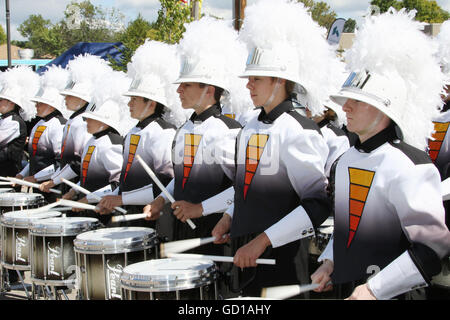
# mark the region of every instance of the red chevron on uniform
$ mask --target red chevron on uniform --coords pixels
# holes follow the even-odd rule
[[[39,140],[43,133],[46,129],[48,127],[44,126],[38,126],[38,127],[35,132],[34,135],[32,142],[33,157],[35,155],[37,151],[37,147]]]
[[[449,127],[450,122],[443,123],[441,122],[433,122],[435,131],[432,136],[435,140],[429,140],[429,155],[432,161],[434,162],[437,158],[438,156],[447,132]]]
[[[194,134],[185,134],[184,156],[183,165],[183,174],[182,189],[184,189],[186,183],[189,177],[193,164],[195,156],[198,150],[198,146],[199,146],[202,135]]]
[[[130,139],[129,152],[128,158],[123,181],[125,181],[129,170],[130,169],[135,156],[140,139],[140,136],[138,135],[131,135]]]
[[[244,185],[244,200],[245,200],[250,186],[252,182],[254,175],[256,171],[263,152],[269,138],[269,135],[265,134],[253,134],[250,138],[247,145],[246,152],[245,172]]]

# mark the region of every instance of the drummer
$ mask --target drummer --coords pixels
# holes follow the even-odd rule
[[[37,91],[39,87],[39,76],[29,68],[24,66],[18,66],[1,73],[0,77],[0,81],[2,89],[0,95],[0,176],[7,177],[14,177],[23,169],[22,160],[24,157],[24,148],[27,136],[27,128],[24,120],[28,120],[35,116],[36,111],[33,104],[30,99]]]
[[[259,113],[249,120],[238,136],[237,143],[234,211],[231,206],[211,234],[219,238],[230,230],[235,269],[233,275],[244,295],[259,296],[263,287],[309,283],[308,262],[308,237],[313,235],[313,229],[321,224],[330,214],[329,203],[326,192],[327,181],[324,171],[328,148],[316,123],[295,111],[291,97],[297,92],[303,95],[305,103],[314,115],[319,114],[328,95],[335,90],[328,74],[330,64],[335,58],[312,19],[302,5],[281,0],[275,1],[261,1],[254,5],[247,7],[240,37],[245,40],[251,50],[243,76],[248,79],[247,85],[254,105],[262,107]],[[257,265],[255,260],[260,257],[276,259],[276,266]],[[262,16],[263,11],[272,14]],[[294,30],[291,25],[298,25]]]
[[[128,104],[131,117],[139,121],[125,137],[122,168],[119,187],[113,191],[114,195],[105,195],[98,205],[102,214],[109,214],[116,207],[123,207],[130,213],[143,212],[143,207],[150,202],[161,192],[157,186],[135,158],[138,154],[146,164],[147,163],[163,185],[167,185],[173,178],[173,170],[171,158],[171,149],[176,129],[176,124],[180,125],[186,120],[173,84],[178,72],[178,62],[175,47],[156,41],[147,41],[137,49],[128,66],[128,75],[134,79],[125,95],[131,97]],[[148,226],[155,228],[155,221],[138,220],[122,224],[125,225]]]
[[[55,65],[48,68],[40,78],[41,82],[41,87],[37,94],[31,100],[36,103],[36,114],[40,120],[36,123],[31,132],[28,144],[29,162],[21,172],[15,177],[34,183],[44,181],[49,179],[59,165],[61,154],[61,145],[64,126],[66,122],[63,113],[67,113],[64,102],[64,97],[59,93],[66,85],[69,79],[69,72],[65,69]],[[51,194],[43,193],[47,202],[54,202],[56,198],[55,194]]]
[[[179,84],[177,91],[184,109],[190,109],[194,111],[188,121],[178,129],[175,137],[173,150],[174,172],[174,179],[168,184],[167,189],[177,201],[172,206],[175,216],[180,220],[175,220],[174,233],[175,240],[203,237],[209,237],[214,226],[221,217],[217,212],[206,216],[202,215],[201,210],[198,218],[191,220],[196,226],[195,230],[185,223],[184,210],[193,207],[200,208],[202,201],[231,187],[234,174],[234,163],[235,139],[241,127],[238,122],[222,114],[220,102],[223,92],[229,88],[229,82],[233,81],[232,64],[228,65],[227,61],[232,60],[236,55],[235,31],[224,22],[205,17],[188,25],[179,46],[183,61],[183,65],[179,78],[175,83]],[[157,219],[162,208],[168,200],[166,195],[161,194],[145,208],[144,212],[148,212],[148,219]],[[203,253],[217,255],[223,255],[223,246],[208,244],[193,250],[197,253]]]
[[[320,258],[324,263],[311,275],[312,282],[321,284],[317,291],[330,290],[329,282],[331,278],[339,297],[353,299],[375,299],[408,298],[405,293],[428,285],[433,276],[439,273],[441,266],[440,260],[449,254],[450,244],[450,232],[445,225],[439,173],[424,151],[426,147],[426,139],[432,132],[431,117],[437,112],[443,83],[443,76],[430,51],[419,51],[415,48],[432,48],[431,41],[420,32],[420,22],[415,22],[409,13],[392,11],[378,16],[368,16],[356,38],[348,62],[351,69],[359,71],[351,74],[339,93],[330,97],[342,106],[347,115],[348,129],[358,135],[359,139],[334,165],[329,183],[334,186],[334,236]],[[401,41],[402,47],[396,51],[389,50]],[[382,30],[391,30],[380,39],[379,35]],[[380,51],[368,50],[367,43]],[[427,120],[430,126],[417,125]]]
[[[81,114],[85,112],[89,103],[92,99],[94,85],[96,82],[96,78],[100,78],[102,74],[111,70],[106,61],[97,56],[87,54],[80,55],[69,61],[67,67],[70,73],[70,81],[65,89],[61,93],[65,98],[65,102],[67,109],[73,112],[65,125],[64,130],[61,148],[61,155],[60,166],[55,173],[52,174],[51,179],[41,184],[40,191],[47,192],[56,185],[61,185],[61,190],[64,194],[70,189],[66,184],[62,183],[62,178],[73,182],[80,174],[81,156],[85,145],[92,135],[87,132],[86,124],[83,120]]]
[[[95,86],[93,99],[87,109],[82,115],[86,122],[88,131],[92,136],[85,145],[81,159],[79,185],[90,192],[87,196],[73,188],[62,197],[65,199],[71,199],[76,197],[80,203],[96,203],[98,198],[118,187],[122,163],[123,135],[133,125],[126,107],[128,100],[122,94],[129,88],[130,81],[123,72],[112,71],[105,73]],[[101,216],[97,212],[88,211],[83,214],[99,219],[106,226],[110,221],[110,216]],[[71,209],[78,212],[83,210],[78,208]]]

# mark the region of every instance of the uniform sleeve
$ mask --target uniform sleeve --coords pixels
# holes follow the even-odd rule
[[[55,165],[52,164],[45,168],[34,174],[34,178],[39,182],[45,181],[51,179],[52,176],[55,172]]]
[[[431,164],[421,164],[405,170],[395,178],[387,191],[390,203],[394,206],[404,232],[410,243],[409,249],[384,268],[375,276],[369,280],[368,284],[378,299],[388,299],[418,287],[422,287],[431,281],[432,277],[441,271],[441,259],[448,255],[450,247],[450,233],[444,222],[444,212],[442,201],[439,171]]]
[[[295,209],[265,231],[271,242],[273,247],[278,247],[288,243],[314,234],[313,228],[321,225],[330,214],[331,209],[329,200],[326,193],[327,180],[324,173],[324,165],[328,150],[325,142],[322,136],[316,130],[302,130],[297,136],[291,132],[287,135],[285,140],[281,143],[280,158],[286,168],[287,173],[291,184],[300,198],[300,206]]]
[[[62,178],[67,179],[65,180],[70,180],[78,176],[78,174],[72,170],[72,167],[68,164],[61,169],[55,172],[51,177],[51,180],[52,178],[54,184],[57,185],[62,183]]]
[[[231,205],[233,204],[234,200],[234,187],[229,187],[229,188],[214,196],[210,198],[205,200],[202,202],[203,212],[203,216],[211,215],[212,213],[223,212]]]
[[[13,120],[9,121],[5,120],[1,122],[0,131],[0,147],[4,148],[6,145],[15,139],[20,136],[20,126],[18,122]]]
[[[98,203],[101,198],[112,193],[112,189],[111,185],[107,185],[87,195],[86,196],[87,201],[88,199],[88,203]]]
[[[153,188],[152,184],[140,188],[126,192],[122,192],[122,201],[124,205],[146,205],[153,201]]]
[[[22,170],[22,171],[17,174],[19,174],[24,177],[25,177],[29,175],[29,162]]]

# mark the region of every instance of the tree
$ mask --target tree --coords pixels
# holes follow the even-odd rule
[[[152,39],[173,44],[179,42],[185,30],[184,24],[192,21],[191,14],[191,9],[192,5],[187,5],[178,0],[160,0],[161,6],[158,12],[158,17],[153,31],[148,34],[153,35]]]
[[[323,2],[316,2],[313,0],[296,0],[299,2],[303,3],[307,9],[311,14],[313,20],[317,22],[320,26],[324,27],[328,30],[330,28],[337,16],[337,15],[330,7],[327,3]]]
[[[7,42],[7,36],[2,26],[0,24],[0,44],[3,44]]]
[[[347,19],[344,25],[344,27],[343,32],[348,33],[353,33],[355,31],[356,27],[356,21],[350,18],[348,19]]]
[[[52,26],[49,20],[44,19],[40,14],[38,15],[30,15],[28,19],[23,22],[18,28],[19,33],[24,37],[28,39],[27,45],[26,46],[34,50],[35,56],[37,58],[41,57],[49,53],[47,45],[49,40],[54,39],[54,35],[50,35],[50,30]],[[52,44],[50,47],[54,47]]]
[[[444,10],[437,4],[435,0],[402,0],[398,1],[392,0],[372,0],[370,5],[375,5],[379,7],[381,13],[386,12],[389,8],[391,6],[398,10],[398,9],[405,8],[409,10],[416,9],[417,11],[416,16],[416,20],[423,22],[432,23],[441,23],[449,19],[450,19],[450,13]]]

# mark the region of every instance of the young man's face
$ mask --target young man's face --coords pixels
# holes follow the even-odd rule
[[[248,82],[246,86],[249,89],[251,98],[253,102],[254,106],[263,106],[269,99],[275,87],[276,81],[271,77],[253,76],[248,77]]]
[[[55,108],[47,104],[41,102],[37,102],[35,106],[37,111],[36,115],[40,117],[45,117],[54,111],[55,111]]]
[[[204,92],[206,89],[206,87],[200,87],[200,83],[190,82],[184,82],[186,83],[181,83],[177,89],[177,92],[179,95],[182,106],[185,109],[189,109],[195,106],[200,104],[203,96],[204,99]]]
[[[343,111],[346,113],[347,121],[347,128],[348,130],[357,134],[361,137],[369,137],[375,135],[379,130],[379,125],[380,117],[384,119],[386,116],[380,111],[376,108],[371,105],[364,102],[352,99],[347,99],[347,100],[343,107]]]
[[[8,100],[4,99],[0,99],[0,114],[5,114],[13,110],[15,105],[14,103]]]
[[[78,97],[67,95],[65,96],[65,101],[67,109],[71,111],[76,111],[78,110],[88,102]]]
[[[94,134],[101,131],[105,130],[108,126],[107,125],[100,121],[88,118],[85,118],[87,130],[89,134]]]
[[[141,120],[147,117],[152,101],[150,100],[145,101],[143,97],[136,96],[132,96],[129,101],[128,104],[130,112],[131,117],[135,119]]]

